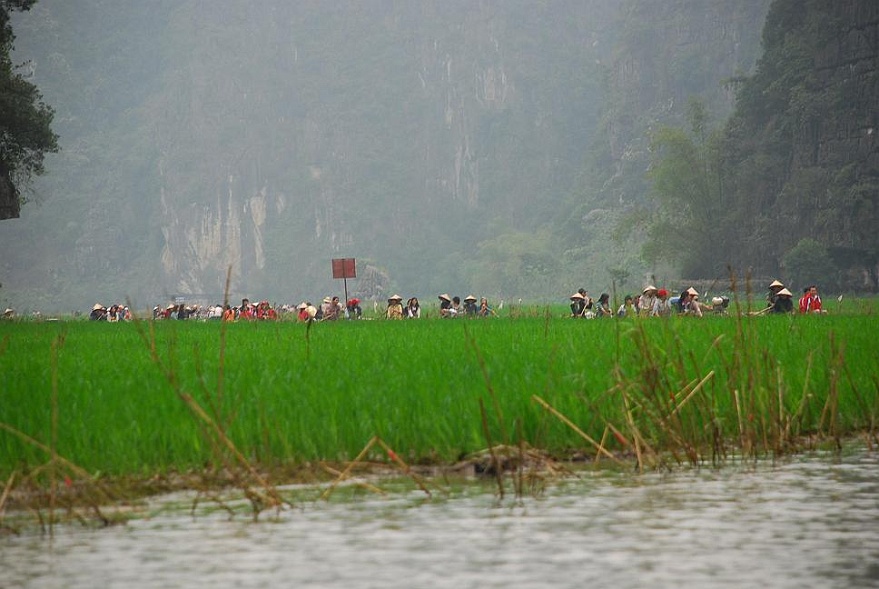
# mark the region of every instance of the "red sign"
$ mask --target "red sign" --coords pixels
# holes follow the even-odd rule
[[[338,259],[332,259],[332,265],[333,279],[339,279],[356,278],[355,258],[340,258]]]

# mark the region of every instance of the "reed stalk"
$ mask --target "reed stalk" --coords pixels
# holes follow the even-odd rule
[[[490,427],[489,429],[484,403],[481,397],[479,401],[480,414],[483,431],[490,456],[497,484],[499,497],[503,500],[505,492],[502,475],[502,467],[495,452],[494,444],[491,438]]]

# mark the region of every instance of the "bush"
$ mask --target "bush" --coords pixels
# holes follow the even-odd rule
[[[816,284],[827,290],[835,290],[838,285],[838,274],[826,247],[814,239],[804,238],[799,241],[796,246],[787,252],[783,259],[785,268],[790,279],[791,284],[798,288],[802,288],[811,284]]]

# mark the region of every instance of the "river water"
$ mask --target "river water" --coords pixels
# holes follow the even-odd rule
[[[87,529],[72,525],[56,528],[53,538],[32,532],[0,539],[0,587],[55,588],[345,587],[349,588],[592,587],[632,588],[725,587],[820,588],[879,587],[879,454],[860,450],[842,457],[800,456],[781,463],[645,474],[590,472],[548,486],[542,494],[500,499],[486,482],[460,485],[448,496],[428,498],[420,491],[402,490],[383,496],[361,493],[325,501],[300,502],[296,508],[252,522],[245,514],[231,519],[224,511],[205,512],[193,517],[177,497],[154,500],[148,516],[108,529]]]

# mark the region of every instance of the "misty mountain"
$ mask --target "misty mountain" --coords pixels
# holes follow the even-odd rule
[[[0,294],[11,306],[65,310],[130,297],[140,306],[160,303],[175,295],[220,300],[228,268],[232,266],[231,294],[293,302],[342,290],[331,278],[330,258],[353,257],[374,280],[349,285],[430,297],[439,292],[475,292],[495,297],[563,297],[571,288],[610,289],[611,278],[633,285],[654,269],[641,260],[639,237],[615,243],[613,233],[628,207],[647,202],[648,135],[659,124],[681,124],[689,96],[700,96],[717,122],[733,111],[734,93],[723,81],[751,72],[760,54],[760,35],[769,0],[629,0],[515,1],[327,2],[162,0],[151,2],[42,0],[30,11],[15,17],[17,59],[32,61],[33,80],[56,111],[55,125],[62,151],[46,158],[47,175],[39,179],[20,219],[0,224]]]

